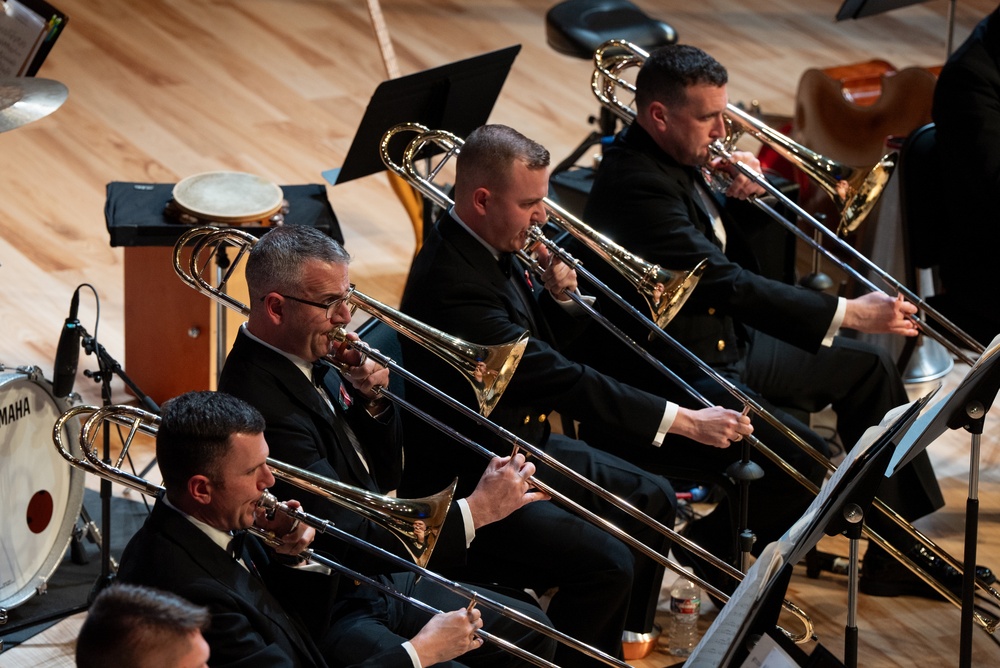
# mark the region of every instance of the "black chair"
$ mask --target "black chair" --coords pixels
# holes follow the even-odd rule
[[[935,267],[941,259],[939,238],[940,222],[949,215],[946,206],[947,198],[937,196],[940,180],[940,164],[936,143],[936,133],[934,124],[930,123],[915,130],[907,137],[901,150],[899,170],[901,190],[901,205],[903,221],[903,237],[907,260],[908,279],[916,280],[916,270]]]
[[[550,8],[546,15],[546,41],[551,48],[561,54],[585,60],[592,60],[596,49],[611,39],[626,40],[648,51],[677,41],[677,33],[670,25],[649,16],[640,8],[628,0],[566,0]],[[552,169],[553,192],[567,209],[578,215],[589,193],[592,169],[575,170],[571,169],[586,152],[608,138],[613,137],[617,130],[617,118],[613,112],[602,107],[598,116],[589,116],[588,123],[597,126],[570,155]],[[585,81],[581,81],[581,86],[587,85]]]
[[[921,269],[933,270],[942,258],[940,238],[941,223],[950,216],[946,206],[947,198],[940,196],[940,161],[937,150],[935,125],[931,122],[915,130],[907,137],[900,151],[899,174],[900,179],[901,231],[905,263],[905,283],[919,296],[939,310],[944,306],[944,296],[924,297],[920,278]],[[898,362],[908,382],[921,382],[945,376],[953,367],[954,362],[950,354],[939,344],[922,336],[908,341]]]

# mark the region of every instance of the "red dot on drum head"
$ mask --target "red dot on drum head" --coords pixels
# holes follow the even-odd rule
[[[52,519],[54,507],[52,495],[48,491],[42,490],[34,494],[29,502],[27,509],[26,520],[29,529],[36,534],[42,533],[49,525]]]

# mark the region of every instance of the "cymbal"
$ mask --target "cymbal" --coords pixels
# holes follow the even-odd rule
[[[59,82],[53,80],[30,77],[20,77],[10,79],[0,80],[0,132],[5,132],[46,116],[56,110],[66,100],[68,93],[66,86]]]

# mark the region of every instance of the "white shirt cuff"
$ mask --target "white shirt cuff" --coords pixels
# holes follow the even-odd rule
[[[842,297],[838,297],[838,301],[837,308],[833,317],[832,321],[822,342],[822,346],[829,347],[832,345],[834,337],[840,328],[846,314],[847,306],[847,300]]]
[[[555,300],[562,308],[571,313],[579,312],[582,308],[574,299],[568,299],[564,301],[556,299]],[[593,307],[597,297],[589,295],[580,295],[585,303]],[[579,295],[579,290],[575,291]]]
[[[667,401],[661,422],[652,444],[655,447],[660,447],[665,437],[672,425],[676,417],[679,407],[677,404]]]
[[[475,527],[472,516],[471,510],[468,505],[467,499],[461,498],[456,502],[461,512],[465,529],[466,543],[467,548],[470,546],[475,537]]]
[[[401,645],[410,657],[414,668],[422,668],[422,666],[418,656],[415,650],[412,645],[409,641],[406,641]]]

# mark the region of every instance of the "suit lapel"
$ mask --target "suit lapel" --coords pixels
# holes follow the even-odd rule
[[[528,330],[531,335],[537,338],[544,338],[540,323],[544,322],[538,309],[537,293],[525,284],[521,290],[512,280],[522,279],[526,268],[516,257],[512,258],[511,271],[513,279],[505,276],[491,252],[464,229],[450,216],[445,216],[438,225],[442,238],[451,245],[472,269],[471,276],[484,278],[494,285],[498,293],[502,294],[518,316],[516,322]]]
[[[362,481],[365,488],[373,491],[379,489],[374,479],[361,460],[347,431],[349,424],[347,418],[347,412],[350,408],[344,403],[353,400],[347,392],[339,374],[332,370],[324,377],[323,384],[325,390],[337,408],[333,421],[328,423],[335,433],[338,446],[358,481]],[[323,399],[319,397],[323,414],[328,414],[330,410]]]
[[[281,603],[270,593],[263,581],[235,563],[231,556],[182,515],[158,501],[148,521],[159,534],[173,541],[190,556],[191,561],[199,566],[217,582],[234,592],[237,597],[248,600],[259,613],[270,622],[274,630],[280,633],[287,639],[288,645],[312,664],[323,665],[307,635],[300,631],[300,625],[288,615]],[[255,537],[247,536],[247,547],[253,558],[262,568],[268,559]]]
[[[343,430],[335,428],[333,420],[340,418],[330,415],[330,409],[311,381],[286,357],[252,340],[240,331],[234,347],[256,346],[254,353],[246,355],[252,364],[256,364],[280,383],[290,395],[312,414],[319,429],[326,430],[322,441],[339,449],[342,459],[347,463],[361,485],[369,489],[378,489]],[[331,397],[340,397],[341,380],[338,374],[333,369],[326,374],[324,382]]]

